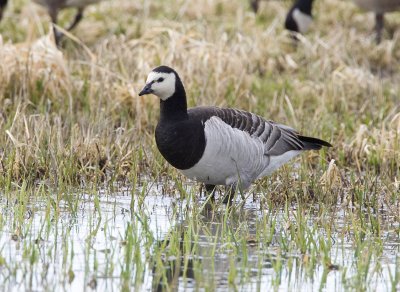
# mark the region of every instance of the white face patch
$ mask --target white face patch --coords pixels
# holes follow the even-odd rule
[[[293,10],[293,18],[297,24],[299,31],[299,32],[303,34],[307,32],[313,20],[312,17],[302,12],[298,9],[297,8]]]
[[[147,79],[146,84],[148,84],[152,83],[151,86],[152,91],[153,89],[153,94],[157,96],[164,101],[166,100],[174,94],[175,90],[176,77],[174,73],[167,73],[157,72],[151,71],[153,72],[150,72]]]

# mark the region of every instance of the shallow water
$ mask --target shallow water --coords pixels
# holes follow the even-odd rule
[[[303,214],[306,219],[301,221],[296,206],[272,212],[263,208],[249,198],[243,206],[229,212],[223,205],[210,211],[199,209],[205,201],[181,200],[175,197],[161,194],[161,186],[154,185],[148,188],[146,196],[140,196],[141,189],[133,191],[127,189],[111,194],[101,192],[96,195],[68,195],[55,204],[56,198],[36,198],[25,205],[17,201],[9,202],[5,198],[1,201],[0,234],[0,286],[2,290],[26,290],[39,291],[60,289],[77,291],[95,289],[111,291],[124,289],[146,291],[167,289],[184,291],[197,290],[215,290],[266,291],[270,290],[339,291],[350,289],[363,289],[384,291],[400,289],[400,280],[394,281],[395,273],[400,278],[400,255],[399,222],[382,222],[378,244],[367,232],[360,241],[352,231],[351,223],[345,213],[337,212],[333,218],[318,218],[311,214]],[[323,226],[327,220],[335,220],[328,232]],[[304,249],[296,238],[304,236]],[[327,257],[332,264],[326,264]]]

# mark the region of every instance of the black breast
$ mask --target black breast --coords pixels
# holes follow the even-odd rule
[[[204,152],[206,143],[203,125],[199,119],[187,119],[189,120],[179,121],[161,122],[156,126],[155,136],[158,149],[165,159],[173,166],[178,169],[188,169],[195,165],[201,158]]]

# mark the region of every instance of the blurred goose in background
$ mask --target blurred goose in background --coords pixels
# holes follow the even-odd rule
[[[286,17],[285,23],[285,27],[287,30],[303,34],[307,32],[309,27],[313,21],[312,16],[312,10],[313,0],[297,0],[292,6],[289,11]],[[259,8],[259,4],[260,0],[250,0],[250,5],[256,14]]]
[[[57,20],[59,11],[65,8],[76,8],[77,12],[72,23],[65,29],[68,31],[72,30],[79,23],[83,17],[84,10],[88,5],[96,3],[103,0],[33,0],[34,2],[43,6],[47,8],[53,24],[57,24]],[[56,43],[59,44],[63,34],[54,27],[54,31]]]
[[[307,32],[313,20],[312,15],[312,10],[313,0],[297,0],[291,8],[288,13],[285,22],[285,27],[287,30],[303,34]]]
[[[257,13],[259,8],[259,1],[261,0],[250,0],[250,5],[254,13]]]
[[[7,3],[8,0],[0,0],[0,20],[2,19],[3,13],[6,7]]]
[[[377,43],[380,43],[382,35],[382,31],[384,26],[384,13],[394,11],[400,9],[400,0],[353,0],[354,3],[364,10],[371,11],[375,13],[376,25],[375,23],[376,37]]]
[[[65,29],[68,31],[72,30],[82,19],[84,10],[88,5],[96,3],[103,0],[34,0],[32,1],[45,7],[46,7],[51,18],[52,24],[57,24],[58,14],[60,10],[67,8],[76,8],[77,12],[72,23]],[[1,20],[3,12],[7,4],[8,0],[0,0],[0,20]],[[53,27],[56,42],[58,45],[63,35],[63,34]]]
[[[229,188],[228,193],[225,197],[224,204],[232,200],[236,187],[241,191],[246,190],[255,180],[271,174],[281,166],[293,158],[308,150],[320,150],[323,146],[332,147],[330,143],[316,138],[303,136],[293,129],[287,126],[267,120],[255,114],[241,110],[208,106],[188,108],[184,86],[177,72],[168,66],[161,66],[152,70],[149,74],[145,86],[138,96],[153,94],[160,98],[160,116],[155,132],[156,144],[161,154],[171,165],[190,178],[206,184],[207,191],[213,194],[216,185],[224,185]]]

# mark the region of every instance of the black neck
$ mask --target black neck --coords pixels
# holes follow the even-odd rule
[[[160,100],[160,120],[173,120],[175,121],[180,120],[184,120],[188,118],[187,109],[186,94],[183,85],[179,79],[177,79],[175,93],[165,101]]]
[[[308,15],[312,15],[312,6],[313,0],[298,0],[295,6],[296,7],[302,12],[308,14]]]

